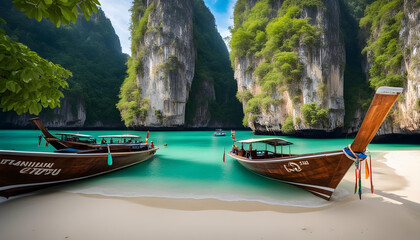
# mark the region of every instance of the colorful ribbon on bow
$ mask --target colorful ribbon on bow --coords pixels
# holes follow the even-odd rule
[[[350,159],[354,161],[355,163],[355,183],[354,194],[358,193],[359,197],[359,199],[361,199],[362,191],[362,183],[361,179],[362,171],[362,164],[365,163],[365,179],[369,179],[370,177],[370,181],[371,193],[373,193],[373,189],[372,170],[372,165],[370,152],[367,149],[363,152],[358,154],[354,153],[351,148],[351,144],[349,146],[343,149],[344,154]],[[368,151],[368,155],[365,155],[365,151]],[[369,162],[368,164],[367,157],[368,156],[369,156]]]

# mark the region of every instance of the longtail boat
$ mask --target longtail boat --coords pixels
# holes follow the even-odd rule
[[[73,153],[13,151],[0,150],[0,196],[7,197],[13,196],[51,186],[60,183],[83,179],[107,173],[131,166],[147,160],[153,156],[158,148],[149,146],[146,150],[128,152],[92,153],[87,153],[83,150]]]
[[[56,148],[55,153],[47,152],[10,151],[0,150],[0,196],[9,197],[36,190],[60,183],[82,179],[104,174],[137,164],[153,157],[158,148],[150,140],[150,144],[135,140],[141,137],[134,135],[119,135],[101,136],[103,139],[108,138],[117,140],[113,143],[105,142],[99,143],[89,135],[64,133],[57,133],[58,138],[52,135],[41,123],[37,117],[33,120],[43,133],[47,142]]]
[[[97,140],[90,135],[79,134],[71,133],[50,133],[47,129],[42,123],[38,117],[31,119],[42,132],[46,141],[56,149],[61,152],[71,152],[79,150],[88,150],[92,153],[104,153],[108,151],[108,147],[112,152],[125,152],[138,151],[147,148],[147,144],[139,140],[141,137],[136,135],[128,134],[120,135],[116,135],[98,136],[103,140],[99,143],[97,143]],[[104,140],[109,138],[109,141]],[[153,145],[153,142],[150,143]],[[55,135],[59,137],[53,136]]]
[[[246,168],[260,175],[277,180],[303,188],[320,197],[329,200],[340,182],[351,166],[356,163],[358,170],[360,183],[361,168],[360,164],[366,157],[365,152],[368,145],[375,135],[400,93],[402,92],[402,88],[386,87],[380,87],[376,92],[374,97],[362,124],[352,144],[342,150],[299,155],[283,152],[283,147],[288,145],[290,150],[291,142],[278,138],[256,139],[251,139],[234,142],[242,145],[241,149],[234,144],[232,150],[227,154],[235,159]],[[265,150],[255,150],[252,146],[253,143],[262,143],[266,144]],[[267,145],[274,146],[274,151],[267,151]],[[249,144],[249,148],[244,149],[242,144]],[[277,152],[277,146],[281,147],[280,152]],[[361,186],[359,186],[359,197],[361,194]]]

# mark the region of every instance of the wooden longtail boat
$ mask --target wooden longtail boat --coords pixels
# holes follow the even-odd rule
[[[320,197],[329,200],[338,185],[354,161],[347,156],[345,152],[353,151],[357,155],[365,152],[366,148],[371,141],[399,95],[403,88],[381,87],[377,90],[360,129],[357,134],[351,146],[344,150],[298,155],[293,155],[289,153],[284,154],[283,151],[277,153],[276,146],[285,146],[293,144],[285,140],[276,138],[266,139],[252,139],[236,142],[242,144],[250,144],[250,148],[246,150],[234,148],[228,154],[248,169],[260,175],[294,185],[303,188]],[[276,151],[272,152],[265,150],[258,151],[252,149],[252,143],[261,142],[273,146]]]
[[[149,144],[150,149],[140,151],[111,153],[112,159],[112,165],[108,164],[108,153],[83,153],[83,150],[78,153],[58,153],[40,152],[10,151],[0,150],[0,196],[8,197],[36,190],[60,183],[82,179],[107,173],[137,164],[153,157],[158,147],[151,148]]]
[[[109,142],[105,142],[97,143],[96,139],[89,135],[69,133],[56,133],[52,134],[47,130],[38,117],[31,119],[41,131],[44,135],[44,139],[51,145],[56,149],[63,152],[69,152],[66,150],[86,150],[86,152],[99,153],[106,153],[109,146],[110,152],[126,152],[137,151],[147,149],[147,144],[136,140],[141,138],[140,136],[128,134],[122,135],[116,135],[98,136],[104,140],[104,138],[110,139]],[[55,135],[60,137],[53,136]]]

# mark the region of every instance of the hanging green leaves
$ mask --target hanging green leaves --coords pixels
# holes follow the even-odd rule
[[[98,7],[100,4],[98,0],[14,0],[13,2],[16,8],[22,11],[30,18],[34,18],[38,21],[40,21],[44,18],[48,18],[58,27],[62,24],[69,24],[71,21],[75,23],[77,19],[79,9],[82,12],[87,21],[89,17],[93,12],[97,14]]]

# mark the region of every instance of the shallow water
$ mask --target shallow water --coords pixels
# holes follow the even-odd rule
[[[150,132],[149,142],[151,140],[160,148],[152,159],[140,164],[109,174],[60,186],[60,190],[78,193],[97,194],[110,196],[139,197],[198,198],[213,198],[228,201],[257,201],[270,204],[292,206],[317,207],[328,205],[328,202],[296,187],[259,176],[247,170],[226,154],[226,163],[222,161],[224,149],[228,152],[232,145],[232,140],[229,136],[221,137],[213,137],[211,131],[182,131],[180,132]],[[51,152],[55,150],[50,146],[45,148],[45,140],[38,146],[39,130],[0,130],[0,150],[17,150]],[[341,149],[351,143],[353,139],[306,139],[287,137],[283,138],[294,143],[291,147],[291,152],[296,154],[337,150]],[[371,144],[368,148],[372,151],[397,150],[420,150],[420,145],[394,144]],[[76,132],[95,136],[117,134],[135,134],[145,137],[147,132],[131,131],[65,131],[63,132]],[[236,139],[258,138],[271,137],[262,135],[253,136],[251,131],[236,131]],[[336,199],[342,198],[350,194],[345,188],[338,188],[332,197]],[[288,146],[282,151],[289,152]],[[163,144],[167,144],[166,149]]]

